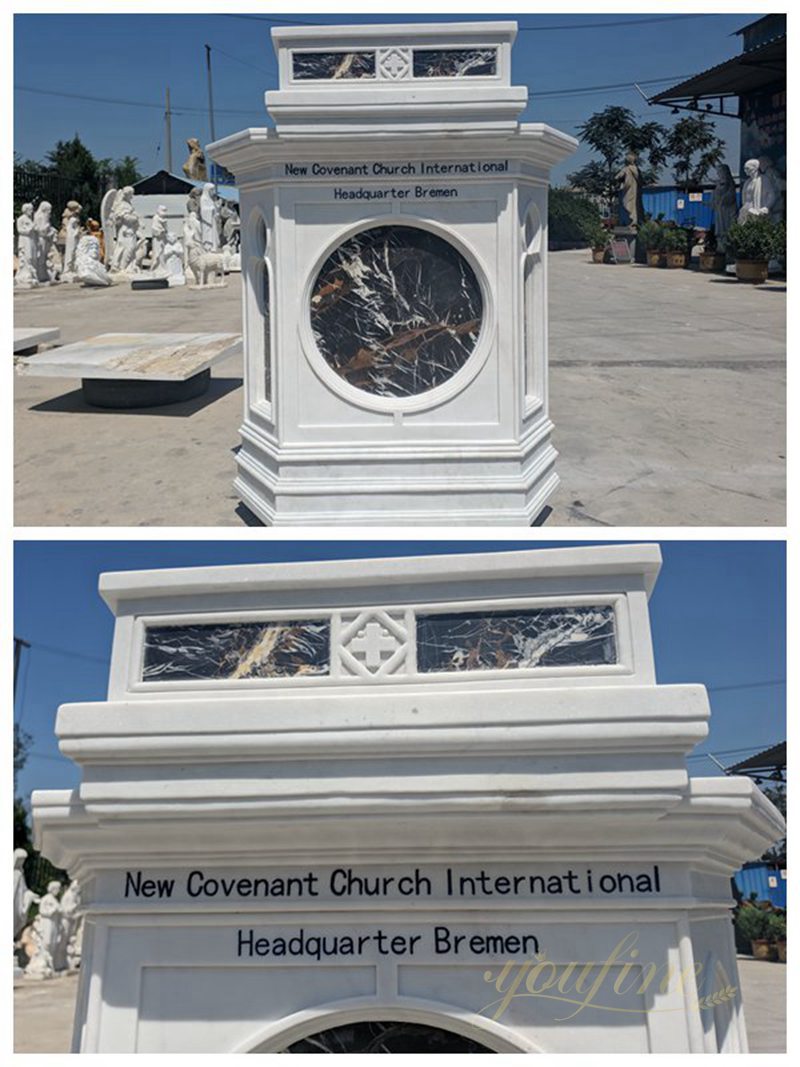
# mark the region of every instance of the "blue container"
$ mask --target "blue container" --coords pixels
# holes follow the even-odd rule
[[[698,228],[709,229],[713,223],[713,188],[709,187],[701,192],[688,194],[676,186],[652,186],[644,189],[642,194],[645,213],[655,219],[661,214],[667,220],[683,225],[693,225]],[[690,200],[690,196],[702,198]]]
[[[747,863],[733,876],[739,890],[745,900],[749,899],[751,894],[755,892],[757,900],[768,900],[776,907],[786,909],[787,893],[787,882],[779,870],[761,862]]]

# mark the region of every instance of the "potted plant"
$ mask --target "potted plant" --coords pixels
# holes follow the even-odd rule
[[[768,927],[767,929],[769,941],[775,946],[778,961],[786,963],[786,915],[779,911],[775,911],[768,914]]]
[[[760,284],[767,280],[770,259],[780,254],[781,228],[765,216],[753,216],[742,223],[732,223],[726,234],[726,247],[735,259],[736,265],[736,275],[739,280]]]
[[[584,234],[592,252],[592,261],[596,263],[603,263],[606,258],[606,254],[609,243],[609,234],[598,217],[587,224],[584,230]]]
[[[702,248],[699,254],[699,270],[702,272],[713,272],[725,270],[726,260],[725,254],[718,249],[716,236],[714,228],[710,227],[705,233],[702,239]]]
[[[658,267],[662,265],[661,239],[663,226],[658,220],[649,219],[640,225],[637,232],[637,238],[645,249],[647,260],[647,266]]]
[[[736,915],[736,924],[744,939],[750,942],[752,954],[757,959],[769,959],[771,955],[771,949],[768,935],[770,922],[768,914],[755,904],[743,904]]]
[[[661,241],[661,250],[664,256],[664,265],[668,268],[682,268],[686,267],[689,239],[687,230],[674,226],[666,226],[662,228]]]

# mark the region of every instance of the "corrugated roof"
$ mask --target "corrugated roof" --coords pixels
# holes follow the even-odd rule
[[[784,741],[759,752],[726,769],[729,773],[736,772],[745,772],[764,771],[780,769],[786,769],[786,742]]]
[[[758,89],[785,78],[786,62],[786,34],[779,38],[715,66],[651,97],[649,102],[667,104],[731,95],[738,96]]]

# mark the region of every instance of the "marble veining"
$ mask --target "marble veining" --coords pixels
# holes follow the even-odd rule
[[[142,681],[165,681],[276,678],[328,674],[330,669],[330,625],[328,620],[305,620],[204,624],[147,627],[145,636]]]
[[[292,57],[293,76],[295,80],[355,80],[375,77],[375,51],[364,52],[293,52]]]
[[[415,49],[413,55],[413,74],[414,78],[439,77],[494,76],[497,70],[497,50],[493,48],[476,48],[472,49]]]
[[[529,610],[419,615],[417,619],[417,651],[418,669],[422,672],[602,665],[616,663],[615,614],[612,605],[557,607]]]
[[[347,382],[369,393],[390,398],[418,395],[447,381],[466,363],[479,338],[483,310],[480,286],[472,268],[452,245],[429,231],[407,226],[372,227],[349,238],[325,261],[316,279],[311,300],[311,323],[317,345],[326,362]]]

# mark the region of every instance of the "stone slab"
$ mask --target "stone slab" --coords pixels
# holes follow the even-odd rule
[[[110,333],[99,335],[40,355],[17,368],[19,374],[62,378],[143,380],[152,381],[185,381],[208,369],[214,364],[241,351],[241,335],[216,333],[128,333]]]
[[[15,353],[32,349],[43,343],[57,342],[60,337],[60,328],[32,327],[14,328],[13,350]]]

